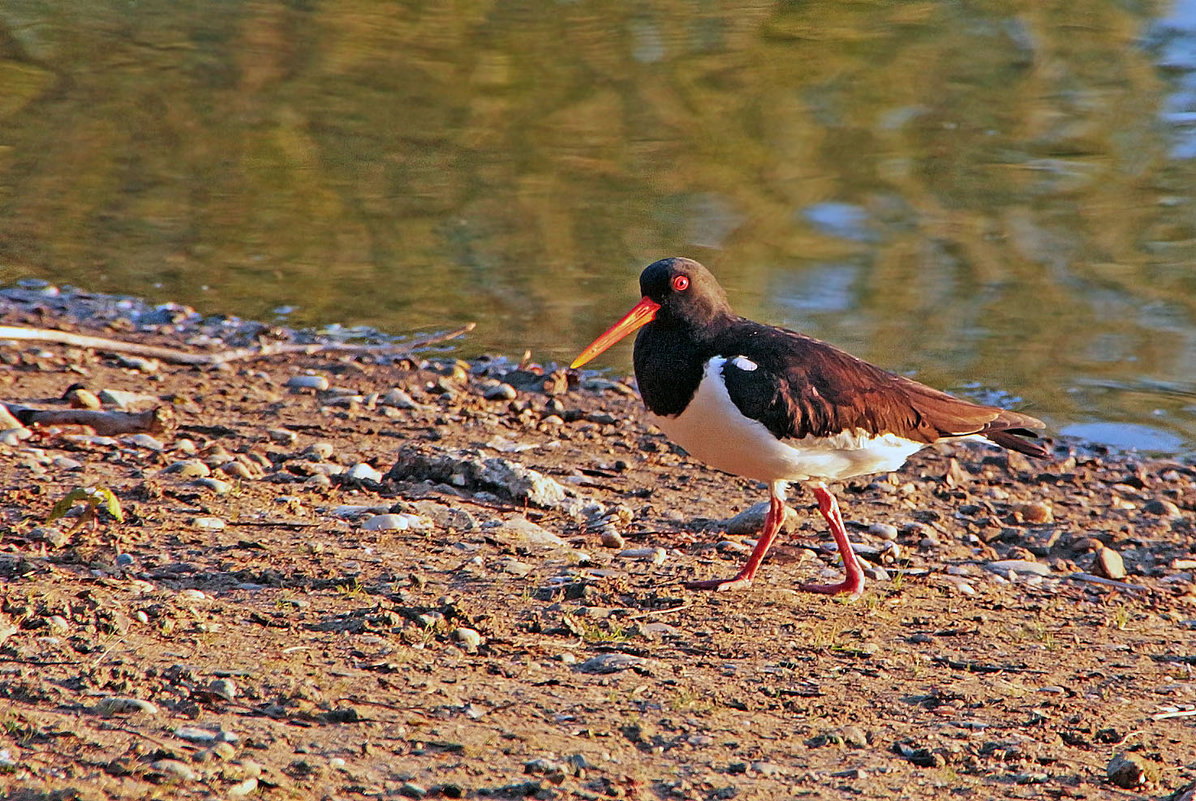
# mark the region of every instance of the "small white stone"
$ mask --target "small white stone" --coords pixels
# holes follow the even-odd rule
[[[351,479],[358,480],[368,480],[379,484],[383,479],[383,474],[364,461],[353,465],[347,472],[346,476]]]
[[[192,528],[209,531],[221,531],[226,527],[226,523],[222,518],[210,517],[199,517],[193,518],[190,522]]]
[[[318,375],[298,375],[292,377],[286,381],[285,386],[294,391],[307,390],[323,391],[329,389],[330,383],[326,377]]]
[[[387,513],[374,516],[364,521],[362,525],[363,529],[372,531],[395,530],[406,530],[410,528],[410,521],[408,516],[401,514]]]
[[[131,697],[113,696],[107,696],[100,699],[96,706],[96,711],[104,715],[127,713],[144,713],[152,715],[158,714],[159,710],[157,706],[151,702]]]
[[[469,653],[474,653],[482,643],[483,639],[479,632],[474,629],[466,627],[457,627],[452,633],[454,640],[459,643],[463,650]]]

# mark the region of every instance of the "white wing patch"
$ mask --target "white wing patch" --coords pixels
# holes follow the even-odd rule
[[[731,364],[737,368],[746,372],[751,372],[758,369],[758,365],[753,361],[742,355],[738,355],[731,360]]]
[[[859,429],[839,433],[834,436],[779,440],[760,422],[745,417],[734,404],[722,379],[723,367],[729,362],[744,371],[758,370],[758,365],[742,355],[729,359],[715,357],[706,363],[703,377],[693,398],[679,415],[668,417],[648,413],[649,419],[695,458],[723,471],[764,481],[836,480],[866,474],[897,470],[908,456],[924,447],[924,443],[910,441],[892,434],[876,436]]]

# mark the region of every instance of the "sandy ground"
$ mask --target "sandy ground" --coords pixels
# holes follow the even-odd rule
[[[809,494],[794,491],[791,525],[749,591],[723,595],[686,591],[682,580],[734,574],[751,546],[751,525],[733,517],[767,498],[763,486],[700,467],[645,424],[629,384],[496,359],[461,364],[450,357],[298,354],[238,362],[223,370],[154,363],[87,349],[22,342],[0,345],[0,401],[46,409],[67,408],[61,397],[74,384],[135,409],[169,406],[173,419],[165,432],[98,437],[76,426],[43,426],[0,443],[0,787],[12,798],[580,798],[584,799],[1191,798],[1196,774],[1196,526],[1196,470],[1186,463],[1110,455],[1059,441],[1055,461],[1036,463],[975,444],[937,448],[916,455],[900,473],[833,487],[871,572],[863,598],[853,603],[793,591],[799,583],[836,575],[833,546]],[[200,350],[272,333],[239,322],[41,291],[0,295],[0,323],[66,328],[100,336]],[[118,498],[124,522],[99,511],[95,527],[75,515],[49,523],[53,506],[77,488],[107,488]]]

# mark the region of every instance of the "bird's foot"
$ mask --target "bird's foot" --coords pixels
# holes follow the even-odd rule
[[[849,600],[856,600],[861,596],[864,583],[862,575],[850,576],[837,584],[804,584],[799,586],[799,590],[815,593],[833,595],[846,593],[850,595]]]
[[[750,578],[737,577],[730,579],[717,579],[685,582],[684,585],[687,589],[712,591],[719,592],[742,590],[749,588],[752,582]]]

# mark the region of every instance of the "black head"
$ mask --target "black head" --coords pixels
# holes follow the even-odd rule
[[[714,319],[732,314],[725,292],[711,273],[700,263],[687,258],[671,257],[654,262],[643,270],[640,277],[641,294],[661,306],[655,318],[662,324],[682,322],[702,325]]]

